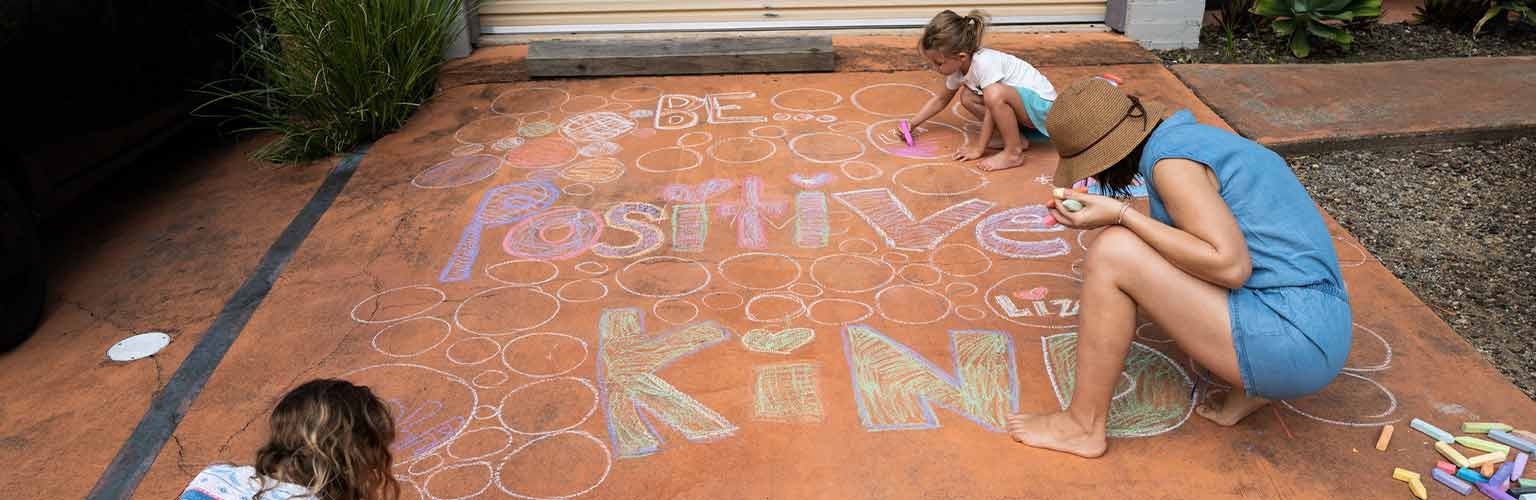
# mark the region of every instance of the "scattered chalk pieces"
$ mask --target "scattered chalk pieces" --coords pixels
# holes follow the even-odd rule
[[[1523,487],[1529,486],[1536,487],[1536,479],[1524,478],[1518,480],[1519,485]]]
[[[1518,453],[1514,463],[1511,479],[1517,481],[1524,477],[1530,456],[1528,453]]]
[[[1474,483],[1486,483],[1487,479],[1471,469],[1467,468],[1459,468],[1456,474],[1456,477]]]
[[[1518,437],[1505,431],[1497,429],[1492,429],[1488,434],[1489,438],[1493,440],[1523,452],[1530,453],[1536,452],[1536,444]]]
[[[1436,465],[1436,469],[1444,471],[1448,474],[1454,475],[1456,471],[1456,466],[1444,461],[1439,461]]]
[[[1462,495],[1467,495],[1473,490],[1473,485],[1443,470],[1437,468],[1432,473],[1432,477],[1438,482]]]
[[[1506,424],[1493,422],[1467,422],[1462,424],[1461,431],[1465,433],[1474,433],[1485,434],[1494,429],[1505,431],[1513,430],[1513,427]]]
[[[1422,476],[1418,473],[1399,467],[1394,469],[1392,476],[1395,479],[1401,481],[1408,481],[1418,479]]]
[[[1457,436],[1455,439],[1456,443],[1469,448],[1487,452],[1497,452],[1506,454],[1511,450],[1508,446],[1490,441],[1473,437],[1463,436]]]
[[[1376,449],[1379,451],[1386,451],[1391,440],[1394,430],[1394,426],[1389,424],[1383,427],[1376,443]]]
[[[1437,441],[1434,446],[1438,452],[1452,463],[1463,469],[1469,468],[1471,464],[1465,456],[1445,442],[1441,441]]]
[[[1454,443],[1454,437],[1449,433],[1425,421],[1416,418],[1411,421],[1411,427],[1431,437],[1440,442],[1447,443]]]
[[[1507,454],[1499,452],[1490,452],[1468,458],[1468,468],[1474,468],[1481,467],[1485,465],[1496,464],[1506,460]]]
[[[1410,489],[1415,496],[1416,497],[1421,500],[1427,500],[1427,491],[1421,481],[1418,477],[1415,477],[1409,481],[1409,485]]]
[[[1487,483],[1476,483],[1476,488],[1486,496],[1494,500],[1516,500],[1515,498]]]

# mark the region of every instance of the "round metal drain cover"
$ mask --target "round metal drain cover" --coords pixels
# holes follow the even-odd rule
[[[167,334],[160,332],[150,332],[130,337],[119,342],[109,349],[107,354],[110,360],[122,362],[138,360],[157,353],[169,344],[170,338]]]

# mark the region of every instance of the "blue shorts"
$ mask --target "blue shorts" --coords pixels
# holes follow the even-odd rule
[[[1243,384],[1248,394],[1275,400],[1294,399],[1318,392],[1334,379],[1343,366],[1350,350],[1353,325],[1350,305],[1344,291],[1328,283],[1308,286],[1255,289],[1245,288],[1232,290],[1228,295],[1233,339]]]
[[[1049,138],[1049,134],[1045,127],[1047,115],[1053,105],[1053,101],[1047,100],[1038,95],[1035,91],[1021,87],[1015,87],[1016,91],[1021,95],[1025,110],[1034,128]]]

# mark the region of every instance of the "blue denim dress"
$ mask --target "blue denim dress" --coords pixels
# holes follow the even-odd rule
[[[1138,170],[1147,183],[1151,217],[1175,227],[1158,193],[1153,170],[1158,161],[1170,158],[1188,159],[1208,166],[1219,181],[1219,193],[1238,222],[1252,260],[1252,274],[1243,287],[1229,291],[1229,307],[1232,333],[1243,384],[1249,394],[1271,399],[1292,399],[1317,392],[1327,385],[1343,367],[1351,345],[1352,316],[1333,242],[1320,211],[1281,156],[1256,143],[1222,129],[1197,123],[1192,114],[1185,109],[1165,119],[1148,138]]]

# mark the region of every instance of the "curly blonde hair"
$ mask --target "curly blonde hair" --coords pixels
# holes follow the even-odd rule
[[[284,395],[270,416],[270,438],[257,454],[255,469],[260,476],[305,486],[315,497],[324,500],[399,500],[400,488],[390,470],[393,464],[390,448],[395,436],[395,426],[387,406],[367,387],[336,379],[318,379],[303,384]],[[261,498],[265,489],[254,497]]]
[[[989,17],[983,10],[971,10],[967,15],[962,16],[951,10],[945,10],[934,16],[926,26],[918,47],[923,51],[934,50],[947,55],[975,53],[981,46],[982,38],[989,24]]]

